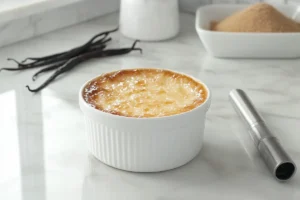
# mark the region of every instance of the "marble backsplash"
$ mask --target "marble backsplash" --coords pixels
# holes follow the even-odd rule
[[[24,17],[4,21],[0,21],[0,47],[20,41],[38,36],[55,30],[86,21],[93,18],[119,10],[119,4],[120,0],[74,0],[74,2],[65,6],[59,7],[54,9],[50,9],[44,12],[40,12]],[[193,13],[200,5],[219,3],[253,3],[263,1],[263,0],[179,0],[181,11]],[[264,0],[265,2],[276,3],[300,4],[300,0]]]
[[[0,21],[0,47],[13,43],[38,36],[55,30],[79,23],[86,21],[93,18],[113,12],[117,10],[119,6],[119,0],[74,0],[74,2],[64,6],[58,7],[54,9],[49,9],[42,12],[39,10],[31,11],[35,13],[30,15],[29,15],[18,18],[14,17],[17,15],[12,15],[10,20]]]

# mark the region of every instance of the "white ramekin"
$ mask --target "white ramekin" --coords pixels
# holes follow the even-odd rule
[[[202,82],[190,76],[188,76],[204,85],[208,93],[206,101],[204,103],[190,111],[171,116],[152,118],[138,118],[119,116],[97,110],[86,103],[82,96],[83,87],[92,80],[84,84],[80,90],[79,95],[79,104],[85,118],[87,142],[89,151],[98,159],[109,166],[124,170],[138,172],[157,172],[172,169],[183,165],[189,162],[198,154],[202,147],[206,113],[209,108],[211,100],[211,93],[207,86]]]

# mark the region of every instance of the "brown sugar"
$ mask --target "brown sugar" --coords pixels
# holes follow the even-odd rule
[[[272,6],[268,4],[264,3],[258,3],[249,7],[230,16],[219,22],[211,22],[211,30],[215,31],[228,32],[300,32],[300,25],[296,22],[282,14]]]

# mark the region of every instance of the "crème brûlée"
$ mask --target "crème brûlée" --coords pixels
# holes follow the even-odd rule
[[[98,77],[89,82],[84,88],[82,94],[85,101],[93,107],[99,110],[109,113],[122,116],[131,117],[144,118],[168,116],[177,114],[189,111],[201,105],[207,99],[207,91],[203,85],[190,77],[181,74],[166,70],[158,69],[127,69],[105,74]]]

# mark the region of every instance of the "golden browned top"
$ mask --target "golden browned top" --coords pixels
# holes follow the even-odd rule
[[[202,104],[207,99],[207,92],[203,85],[191,78],[187,76],[166,70],[150,69],[128,69],[102,75],[91,81],[87,84],[83,91],[83,97],[87,103],[99,110],[113,114],[130,117],[155,117],[168,116],[188,111]]]

